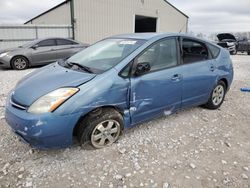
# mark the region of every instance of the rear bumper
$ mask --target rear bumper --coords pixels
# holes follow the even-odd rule
[[[29,113],[24,110],[21,110],[14,107],[9,103],[7,103],[5,113],[5,117],[7,122],[10,126],[13,131],[25,142],[37,148],[42,149],[59,148],[63,148],[67,147],[71,145],[73,140],[73,129],[81,115],[77,113],[78,114],[71,114],[64,116],[59,116],[52,113],[41,115],[36,115]]]

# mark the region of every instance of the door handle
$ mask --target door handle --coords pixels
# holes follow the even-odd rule
[[[171,79],[173,82],[177,82],[181,80],[182,76],[180,74],[177,74],[173,75]]]
[[[57,51],[55,49],[51,49],[51,51]]]

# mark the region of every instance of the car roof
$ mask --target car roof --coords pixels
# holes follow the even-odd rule
[[[189,36],[189,37],[191,36],[180,33],[133,33],[129,34],[126,34],[116,35],[109,38],[124,38],[137,39],[146,40],[150,40],[154,38],[166,37],[173,36]]]
[[[63,39],[73,41],[72,39],[59,37],[46,37],[48,38],[44,38],[34,39],[37,41],[42,41],[44,40],[55,39],[53,40],[58,39]]]
[[[216,46],[221,48],[221,47],[213,43],[213,41],[196,37],[195,36],[183,33],[133,33],[129,34],[124,34],[116,35],[108,38],[113,38],[130,39],[145,40],[149,41],[150,40],[159,39],[167,37],[186,37],[192,39],[199,40],[197,41],[204,42],[210,44],[216,45]]]
[[[176,37],[176,36],[192,38],[194,39],[201,40],[204,42],[210,42],[212,41],[208,41],[204,39],[198,38],[194,36],[188,34],[180,33],[132,33],[130,34],[125,34],[117,35],[109,37],[110,38],[123,38],[127,39],[150,40],[157,38],[157,39],[174,36]]]
[[[136,39],[149,40],[156,37],[165,36],[163,37],[168,36],[176,36],[176,33],[133,33],[129,34],[126,34],[116,35],[109,38],[125,38]]]

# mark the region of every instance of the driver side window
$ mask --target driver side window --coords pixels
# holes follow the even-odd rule
[[[151,67],[151,70],[149,71],[154,71],[163,69],[175,66],[178,64],[177,55],[177,46],[175,38],[170,38],[172,39],[161,40],[163,41],[158,42],[145,51],[142,55],[137,58],[137,63],[149,63]]]
[[[54,39],[46,39],[48,40],[44,40],[40,42],[37,44],[39,48],[40,47],[45,47],[52,46],[56,46],[56,43]]]

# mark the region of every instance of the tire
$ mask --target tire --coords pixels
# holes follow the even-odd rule
[[[23,70],[28,68],[29,66],[29,62],[27,58],[23,56],[18,56],[14,57],[11,61],[11,65],[14,70]]]
[[[250,51],[247,51],[247,54],[250,55]]]
[[[217,85],[216,85],[211,93],[210,97],[208,101],[205,105],[206,108],[213,110],[218,109],[222,104],[224,100],[226,92],[226,86],[224,82],[223,81],[219,81]]]
[[[124,126],[123,123],[123,118],[121,114],[115,110],[111,108],[101,108],[91,113],[81,121],[79,123],[77,133],[77,137],[80,144],[85,147],[90,145],[91,147],[96,149],[100,149],[112,144],[117,141],[122,132]]]

